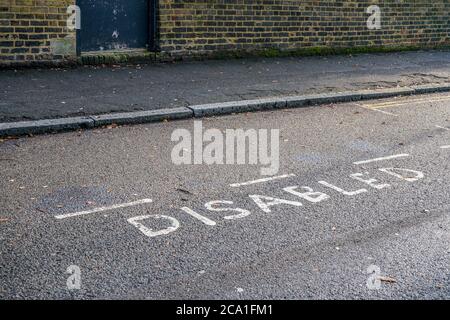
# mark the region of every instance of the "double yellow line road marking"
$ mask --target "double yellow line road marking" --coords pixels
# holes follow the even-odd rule
[[[387,108],[392,107],[396,107],[411,104],[418,103],[416,104],[425,103],[440,102],[444,101],[448,101],[450,100],[450,96],[440,96],[442,97],[428,98],[418,98],[420,97],[410,99],[406,99],[399,101],[394,101],[377,103],[373,103],[363,104],[362,106],[366,108],[378,110],[379,109]]]

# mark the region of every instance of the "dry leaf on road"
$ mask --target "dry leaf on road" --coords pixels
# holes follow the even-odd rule
[[[380,276],[379,279],[380,281],[388,283],[397,283],[397,280],[393,278],[385,276]]]

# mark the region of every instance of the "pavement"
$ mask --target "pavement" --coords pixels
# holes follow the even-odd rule
[[[450,299],[450,94],[441,93],[261,112],[202,118],[203,128],[217,128],[223,133],[232,128],[280,130],[280,167],[275,176],[261,176],[261,165],[174,165],[171,155],[176,143],[170,138],[176,129],[192,131],[197,120],[191,119],[130,126],[113,126],[109,128],[0,140],[0,299],[94,299],[333,299]],[[100,73],[112,72],[101,68]]]
[[[108,113],[143,111],[151,111],[172,108],[188,107],[194,105],[275,97],[355,91],[373,89],[397,88],[431,84],[450,84],[450,51],[420,51],[397,53],[348,55],[320,57],[296,57],[224,60],[175,63],[163,63],[143,65],[89,66],[70,69],[25,69],[0,71],[0,123],[72,117],[83,117]]]

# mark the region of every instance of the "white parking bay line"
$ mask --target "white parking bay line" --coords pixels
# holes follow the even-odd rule
[[[450,145],[445,145],[443,146],[439,147],[442,149],[450,149]]]
[[[450,128],[445,127],[437,125],[435,125],[435,127],[449,131],[450,131]]]
[[[284,175],[276,176],[271,177],[254,180],[240,183],[236,183],[230,184],[230,187],[237,187],[244,186],[261,183],[267,182],[275,180],[283,179],[297,176],[294,174],[288,174]]]
[[[366,160],[354,162],[353,164],[357,165],[364,164],[381,161],[388,160],[405,157],[409,157],[411,155],[407,154],[396,154],[398,155],[394,155],[383,157]]]
[[[144,199],[140,200],[131,202],[108,206],[107,206],[96,208],[89,210],[59,215],[55,216],[56,219],[62,219],[79,216],[95,213],[107,211],[116,209],[129,207],[144,204],[150,203],[153,201],[150,199]]]

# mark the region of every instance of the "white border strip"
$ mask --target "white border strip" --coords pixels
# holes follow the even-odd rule
[[[184,207],[180,209],[182,210],[193,217],[199,220],[205,224],[211,226],[215,226],[216,224],[216,222],[210,219],[199,214],[191,209],[187,207]]]
[[[82,211],[73,213],[58,215],[54,217],[57,219],[63,219],[68,218],[85,215],[95,213],[112,210],[116,209],[129,207],[144,204],[151,203],[153,199],[144,199],[140,200],[126,203],[108,206],[96,208],[91,210]]]
[[[443,146],[439,147],[442,149],[450,149],[450,145],[445,145]]]
[[[354,162],[353,164],[357,165],[364,164],[368,163],[381,161],[388,160],[405,157],[409,157],[411,155],[407,154],[399,154],[395,155],[389,156],[377,158],[366,160]]]
[[[244,182],[240,183],[236,183],[230,184],[230,187],[237,187],[244,186],[261,183],[267,182],[275,180],[283,179],[297,176],[294,174],[285,174],[287,175],[283,175],[271,177]]]

